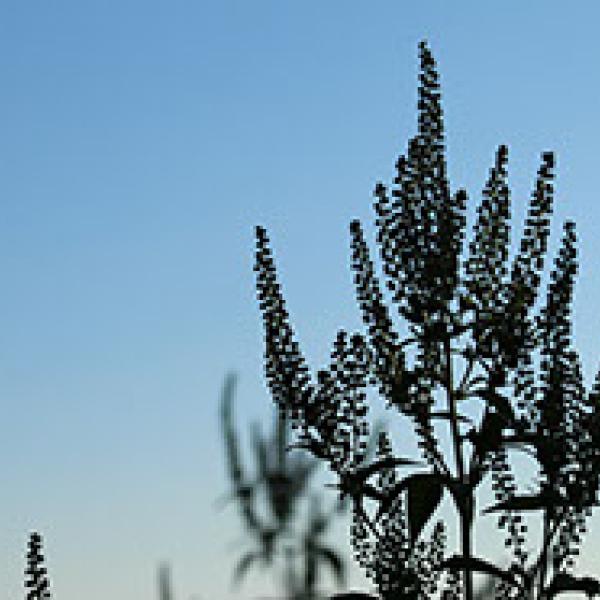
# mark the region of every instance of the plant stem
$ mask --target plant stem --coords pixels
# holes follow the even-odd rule
[[[462,439],[460,435],[453,383],[452,358],[451,351],[451,338],[448,334],[444,341],[445,365],[446,369],[445,378],[445,385],[447,393],[448,407],[450,415],[451,433],[453,440],[458,478],[462,486],[467,486],[468,484],[464,468],[462,446]],[[470,489],[468,494],[461,495],[457,502],[460,518],[462,556],[466,559],[471,558],[471,535],[473,516],[473,495]],[[472,572],[468,569],[463,569],[464,585],[464,600],[473,600],[473,587]]]
[[[446,380],[445,384],[447,392],[448,403],[448,407],[450,415],[451,432],[453,440],[458,477],[461,483],[465,483],[462,450],[462,441],[459,430],[456,406],[456,401],[453,388],[452,371],[452,365],[450,337],[447,337],[444,342],[446,375]]]
[[[544,588],[547,569],[548,555],[550,540],[550,521],[547,509],[544,513],[544,523],[543,540],[539,582],[539,594],[538,596],[541,600],[544,596]]]
[[[461,539],[462,553],[465,558],[471,558],[471,538],[473,518],[473,498],[472,494],[469,494],[466,500],[464,509],[461,513]],[[473,596],[473,587],[472,572],[465,568],[464,575],[464,582],[465,600],[472,600]]]

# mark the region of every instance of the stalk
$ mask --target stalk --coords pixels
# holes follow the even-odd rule
[[[446,371],[445,375],[448,406],[450,415],[451,433],[453,441],[458,478],[462,485],[466,486],[467,482],[463,460],[463,451],[457,416],[456,399],[454,394],[450,334],[444,340],[445,363]],[[460,516],[461,546],[462,555],[467,559],[471,558],[471,535],[473,519],[473,496],[470,491],[469,494],[455,499]],[[464,600],[473,600],[473,585],[472,572],[468,569],[463,569],[464,585]]]
[[[471,539],[473,519],[473,499],[472,494],[469,494],[466,499],[464,508],[461,512],[461,543],[463,556],[470,558],[472,550]],[[472,572],[465,568],[464,575],[464,587],[466,600],[472,600],[473,596],[473,585]]]
[[[544,599],[544,588],[547,570],[548,554],[550,539],[550,521],[547,509],[544,513],[544,521],[543,542],[541,559],[539,583],[539,596],[540,600]]]

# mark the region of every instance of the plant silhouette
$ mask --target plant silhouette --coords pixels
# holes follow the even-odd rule
[[[29,589],[26,595],[26,600],[49,600],[51,597],[49,589],[49,583],[47,575],[47,571],[44,565],[44,557],[42,551],[42,538],[40,534],[36,532],[32,532],[29,537],[27,557],[27,567],[25,571],[25,587]]]
[[[169,564],[165,563],[161,563],[158,568],[157,573],[158,596],[159,600],[173,600],[171,577],[171,570]]]
[[[311,600],[321,597],[318,588],[322,565],[327,564],[340,586],[345,582],[345,565],[338,553],[322,541],[335,515],[342,514],[346,503],[338,501],[332,509],[326,512],[318,495],[311,495],[306,523],[302,531],[298,531],[299,511],[302,500],[309,497],[309,482],[320,462],[305,454],[290,456],[288,450],[289,424],[281,415],[277,416],[272,437],[264,438],[257,422],[251,428],[252,447],[256,464],[256,476],[251,480],[247,478],[241,459],[238,436],[233,425],[233,404],[235,376],[230,374],[225,380],[221,406],[221,423],[225,445],[227,465],[233,488],[232,496],[236,501],[246,529],[254,541],[254,548],[243,555],[235,567],[233,581],[239,584],[250,568],[256,564],[274,568],[276,558],[283,558],[282,578],[287,597],[291,600]],[[261,515],[257,507],[262,493],[266,501],[268,516]],[[298,561],[303,567],[298,570]]]
[[[577,271],[575,224],[564,224],[561,246],[551,271],[545,303],[539,293],[547,251],[554,192],[554,154],[543,152],[519,245],[511,255],[511,209],[507,176],[508,147],[499,146],[478,207],[470,241],[465,245],[467,192],[451,191],[447,176],[443,120],[437,66],[426,42],[421,42],[417,132],[396,164],[396,174],[390,186],[377,183],[374,192],[375,224],[383,274],[395,310],[407,333],[401,336],[379,283],[360,221],[350,224],[351,262],[358,301],[367,335],[340,330],[334,343],[329,366],[318,371],[314,381],[295,338],[277,276],[269,239],[264,227],[256,227],[256,259],[257,293],[264,324],[266,377],[275,404],[290,421],[299,443],[336,472],[340,496],[351,499],[353,514],[351,537],[357,560],[376,583],[382,599],[429,598],[440,588],[444,599],[474,598],[473,573],[480,572],[500,579],[493,592],[498,599],[548,598],[565,591],[581,591],[591,596],[600,592],[597,580],[572,575],[586,520],[597,501],[600,472],[600,372],[590,393],[584,388],[579,357],[573,345],[571,322],[573,287]],[[364,451],[369,428],[366,388],[374,385],[388,405],[412,425],[421,455],[419,465],[409,457],[395,456],[387,433],[380,434],[376,461],[369,461]],[[474,522],[485,515],[496,516],[508,550],[508,567],[502,569],[474,552]],[[445,494],[450,497],[458,518],[460,551],[447,556],[444,523],[429,524]],[[517,487],[512,458],[517,452],[534,459],[539,472],[535,490],[523,494]],[[538,554],[525,544],[529,516],[538,516],[543,534]],[[478,489],[489,478],[497,501],[480,512],[476,511]],[[450,457],[441,452],[443,439],[453,448]]]

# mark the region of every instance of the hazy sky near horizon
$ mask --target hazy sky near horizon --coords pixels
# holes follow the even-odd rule
[[[268,228],[288,306],[303,349],[313,368],[325,363],[338,328],[362,329],[349,271],[349,221],[360,217],[374,251],[372,191],[376,181],[390,179],[396,158],[416,130],[417,42],[428,39],[441,71],[451,182],[468,189],[473,207],[488,174],[497,144],[508,144],[516,230],[521,231],[522,216],[542,150],[557,151],[556,204],[552,251],[565,218],[577,220],[581,266],[576,292],[575,332],[588,384],[598,366],[600,218],[597,177],[600,163],[599,3],[530,0],[526,2],[272,1],[6,0],[0,4],[0,446],[0,598],[20,597],[27,533],[35,528],[44,534],[53,594],[59,600],[146,600],[156,596],[155,569],[160,559],[172,562],[176,600],[248,598],[270,590],[258,574],[237,595],[228,589],[233,560],[239,554],[240,526],[234,508],[217,512],[213,504],[227,489],[217,417],[220,388],[227,370],[238,371],[237,420],[242,431],[251,419],[269,419],[272,407],[263,380],[261,323],[253,288],[253,227],[260,223]],[[600,549],[600,520],[594,518],[580,570],[600,576],[591,550]],[[365,585],[355,572],[355,588]]]

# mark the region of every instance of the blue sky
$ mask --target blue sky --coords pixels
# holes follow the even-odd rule
[[[305,354],[315,367],[326,361],[337,328],[360,328],[349,268],[348,222],[355,217],[364,220],[373,249],[371,193],[376,181],[390,178],[396,157],[416,128],[417,41],[427,38],[439,62],[444,96],[450,173],[454,187],[466,186],[474,202],[485,181],[497,144],[508,143],[515,216],[521,219],[541,151],[554,149],[559,157],[553,242],[565,217],[578,221],[582,269],[577,287],[575,331],[588,382],[597,368],[600,288],[596,261],[600,251],[597,173],[600,160],[598,3],[543,1],[469,2],[245,1],[5,1],[0,4],[0,454],[0,585],[7,598],[20,595],[26,532],[37,528],[45,535],[53,590],[60,600],[145,599],[155,595],[154,570],[159,559],[172,561],[177,598],[245,598],[269,589],[258,575],[236,597],[227,585],[240,531],[235,511],[214,512],[214,501],[227,489],[217,419],[218,396],[225,372],[234,368],[239,374],[238,423],[271,416],[271,406],[262,375],[262,330],[253,288],[253,226],[261,223],[269,229],[288,305]],[[593,574],[592,550],[600,545],[600,526],[594,518],[581,566]]]

